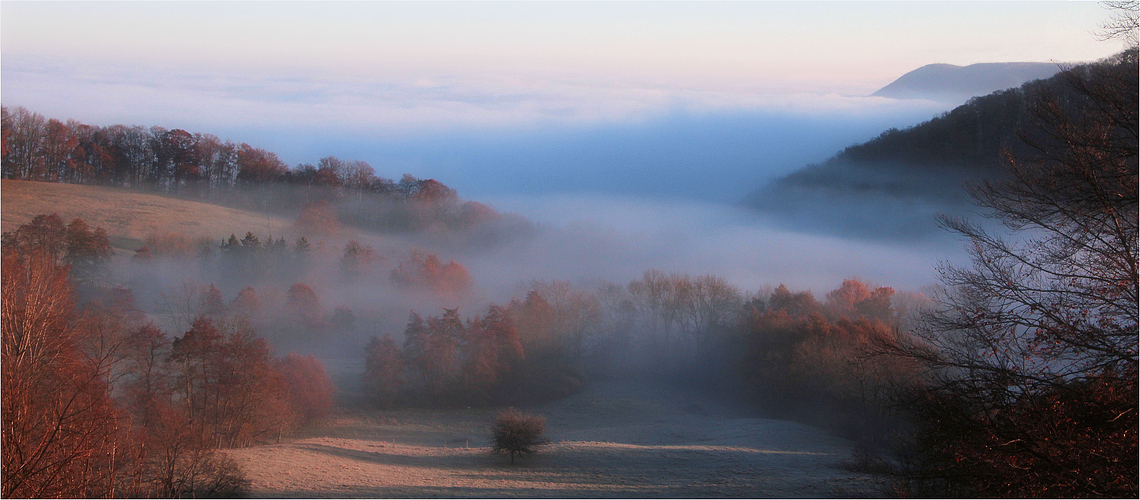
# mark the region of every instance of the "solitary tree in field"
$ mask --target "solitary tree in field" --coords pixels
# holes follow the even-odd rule
[[[523,414],[512,408],[498,414],[492,427],[493,443],[493,452],[509,454],[512,465],[515,456],[524,453],[533,453],[536,447],[547,442],[543,436],[545,425],[545,418],[537,416]]]

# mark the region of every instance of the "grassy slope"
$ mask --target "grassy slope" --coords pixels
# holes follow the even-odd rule
[[[13,231],[20,225],[29,222],[35,215],[57,213],[66,223],[75,218],[81,218],[93,227],[98,226],[106,230],[114,247],[124,250],[134,250],[141,246],[143,239],[150,234],[166,232],[180,233],[190,237],[222,238],[232,233],[242,236],[248,230],[263,238],[269,234],[286,236],[292,223],[290,219],[156,194],[119,188],[54,183],[2,180],[0,184],[0,217],[3,231]]]

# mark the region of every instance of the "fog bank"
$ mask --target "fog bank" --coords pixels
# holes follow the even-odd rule
[[[784,283],[795,289],[829,290],[851,277],[902,289],[916,289],[937,281],[936,266],[940,261],[966,262],[962,243],[948,236],[917,241],[860,240],[787,229],[754,212],[728,204],[660,197],[643,197],[588,194],[563,194],[559,195],[521,195],[492,197],[487,200],[500,210],[526,214],[544,228],[534,240],[522,240],[498,251],[466,257],[475,282],[486,289],[509,290],[521,280],[554,279],[584,282],[599,280],[624,284],[640,277],[644,270],[653,268],[696,275],[715,274],[746,291],[755,291],[764,286]]]

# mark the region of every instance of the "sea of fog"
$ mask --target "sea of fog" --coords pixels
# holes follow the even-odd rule
[[[396,132],[386,128],[307,129],[303,127],[235,130],[234,134],[277,153],[289,164],[313,162],[326,155],[368,161],[379,175],[397,179],[406,172],[421,178],[434,178],[454,188],[466,199],[483,200],[491,196],[579,193],[583,192],[616,195],[665,196],[735,203],[769,179],[830,158],[845,147],[872,139],[889,128],[904,128],[932,118],[949,106],[928,101],[897,101],[879,98],[836,98],[851,103],[849,108],[816,110],[675,111],[658,116],[593,123],[540,122],[521,125],[443,127]]]
[[[810,289],[819,294],[837,287],[847,277],[913,291],[937,281],[936,267],[942,261],[965,262],[961,243],[946,235],[912,240],[838,236],[807,227],[795,227],[741,207],[740,200],[769,180],[834,155],[849,145],[869,140],[890,127],[904,128],[932,118],[941,109],[929,102],[917,101],[850,109],[813,112],[676,113],[644,121],[587,125],[566,124],[430,131],[403,134],[343,133],[269,145],[286,159],[319,157],[318,151],[335,151],[341,158],[364,159],[375,167],[379,175],[397,178],[403,173],[435,178],[457,189],[463,198],[487,203],[500,211],[516,213],[541,225],[540,237],[488,252],[460,256],[482,288],[514,293],[532,279],[574,281],[585,285],[602,281],[624,283],[637,278],[647,269],[722,276],[743,290],[753,291],[783,283],[794,289]],[[881,205],[869,199],[859,210],[891,219],[906,205]],[[931,232],[936,233],[934,216],[929,217]]]
[[[158,80],[146,71],[76,79],[68,71],[6,61],[5,105],[22,105],[53,118],[72,118],[95,125],[155,125],[206,133],[273,151],[287,164],[315,163],[324,156],[367,161],[379,175],[397,180],[404,174],[436,179],[456,189],[462,198],[487,203],[498,210],[515,213],[542,225],[541,237],[488,252],[457,255],[483,286],[497,290],[531,279],[603,280],[626,283],[648,269],[724,276],[745,291],[782,283],[823,293],[850,276],[889,286],[914,288],[936,281],[934,269],[939,260],[957,260],[961,244],[946,238],[904,242],[890,239],[847,238],[772,221],[738,207],[744,197],[774,178],[830,157],[850,145],[866,141],[891,128],[904,128],[930,119],[951,106],[931,101],[807,94],[775,95],[653,87],[591,85],[407,84],[292,78],[207,77],[191,74]],[[869,201],[860,211],[881,211],[887,219],[907,206],[881,206]]]
[[[525,214],[544,228],[538,237],[487,253],[467,256],[475,281],[487,289],[519,293],[522,276],[544,280],[566,280],[588,285],[606,281],[623,284],[640,277],[646,269],[655,268],[668,272],[719,275],[748,293],[784,284],[795,290],[809,289],[819,295],[838,287],[844,278],[856,278],[871,283],[915,292],[937,282],[937,265],[941,262],[966,262],[962,244],[949,236],[909,241],[891,241],[849,238],[783,227],[764,215],[730,204],[675,197],[565,193],[538,195],[501,195],[488,200],[502,210]]]

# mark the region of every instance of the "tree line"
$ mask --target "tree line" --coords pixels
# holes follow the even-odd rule
[[[315,164],[303,163],[291,168],[271,152],[244,143],[238,144],[213,135],[167,128],[117,125],[103,127],[45,117],[21,107],[0,107],[0,174],[4,179],[115,186],[177,194],[250,209],[286,212],[296,215],[301,207],[330,205],[341,221],[361,227],[390,232],[459,231],[466,240],[485,242],[529,229],[528,222],[517,216],[506,216],[479,202],[460,200],[455,190],[433,179],[420,179],[405,173],[398,181],[379,176],[368,162],[325,156]]]
[[[303,164],[292,170],[273,153],[244,143],[237,144],[210,134],[193,133],[180,129],[118,125],[103,127],[45,117],[21,107],[11,109],[1,107],[3,127],[3,178],[8,179],[107,185],[152,189],[169,192],[192,188],[227,189],[280,182],[307,185],[340,187],[344,189],[391,193],[403,196],[413,196],[421,192],[446,195],[451,191],[437,182],[420,181],[409,176],[398,182],[376,176],[373,168],[363,161],[343,161],[331,156],[321,159],[316,165]]]

